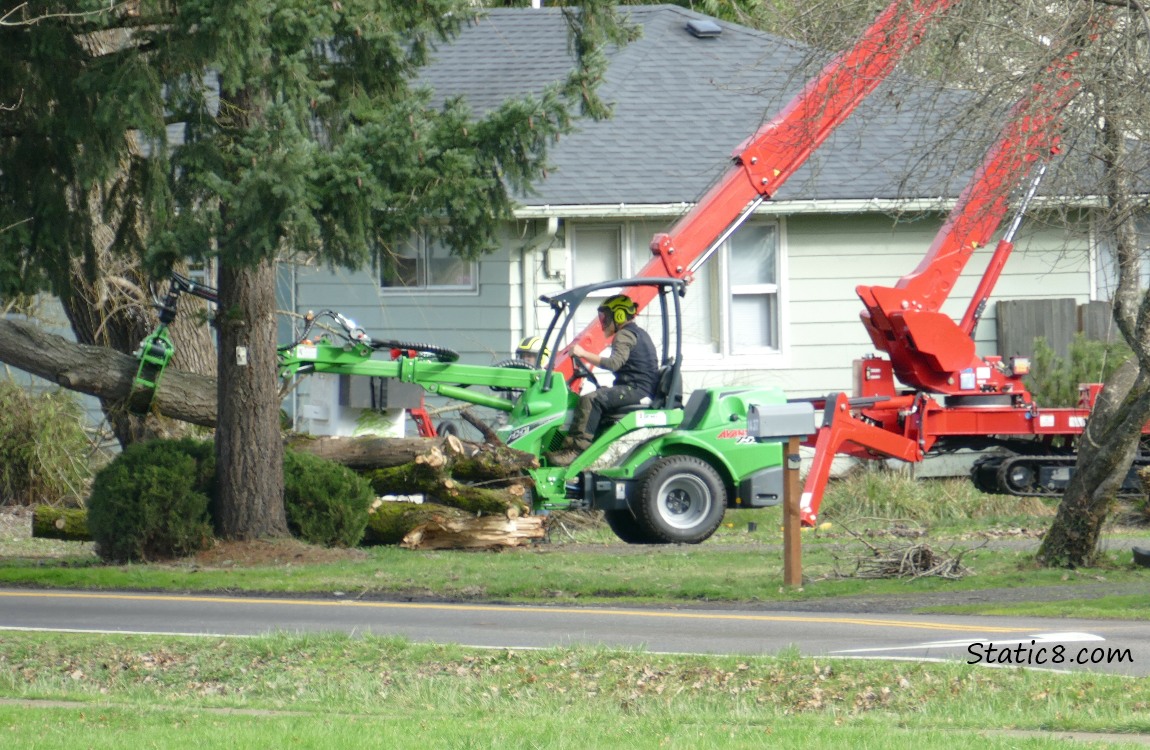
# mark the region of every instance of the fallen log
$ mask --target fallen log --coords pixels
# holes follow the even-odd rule
[[[67,389],[114,401],[127,400],[139,363],[137,359],[109,348],[80,344],[43,330],[33,324],[20,320],[0,318],[0,361],[55,383]],[[157,390],[152,407],[160,415],[208,427],[214,427],[216,418],[216,379],[170,368],[165,372],[162,386]]]
[[[67,509],[44,505],[34,507],[32,521],[32,536],[36,538],[53,539],[69,541],[92,541],[86,522],[86,509]]]
[[[355,437],[327,436],[322,437],[294,434],[286,438],[285,445],[291,449],[312,454],[358,470],[396,467],[418,461],[435,464],[451,464],[454,475],[460,478],[494,479],[499,478],[518,478],[524,470],[538,467],[538,460],[534,455],[507,447],[465,442],[454,436],[439,438],[389,438],[365,436]]]
[[[530,481],[524,474],[524,469],[539,465],[535,456],[514,449],[465,442],[454,436],[439,438],[316,437],[295,435],[288,440],[288,447],[343,464],[357,471],[370,482],[377,496],[400,495],[423,495],[430,501],[462,509],[472,514],[523,515],[528,511]]]
[[[415,462],[402,466],[370,470],[362,473],[372,486],[377,495],[407,495],[420,494],[433,501],[465,510],[472,515],[485,514],[508,516],[512,514],[521,515],[527,512],[526,490],[518,485],[496,488],[483,487],[463,483],[454,479],[441,467]]]
[[[295,451],[304,452],[344,465],[354,470],[373,469],[406,465],[421,458],[447,461],[440,447],[443,440],[436,438],[407,438],[312,436],[295,433],[285,439],[285,446]]]
[[[476,550],[491,550],[509,547],[526,546],[546,538],[548,516],[522,516],[514,518],[495,516],[483,516],[474,518],[450,520],[446,518],[431,520],[412,529],[403,539],[401,547],[413,550],[469,549]]]
[[[369,510],[367,527],[361,544],[366,546],[375,545],[398,545],[409,532],[421,525],[438,519],[459,520],[474,518],[473,514],[457,508],[433,503],[420,503],[397,501],[388,501],[376,499]]]

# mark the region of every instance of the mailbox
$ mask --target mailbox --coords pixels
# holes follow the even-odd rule
[[[813,403],[800,401],[780,404],[751,404],[748,409],[747,420],[747,435],[763,442],[777,442],[784,441],[792,437],[806,437],[816,432]]]

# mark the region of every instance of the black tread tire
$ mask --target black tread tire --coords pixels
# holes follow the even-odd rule
[[[666,543],[697,544],[709,538],[721,524],[726,507],[726,488],[717,471],[707,462],[693,456],[677,455],[666,457],[655,462],[647,472],[640,490],[636,515],[652,536]]]
[[[373,349],[396,349],[434,355],[438,362],[456,362],[460,356],[457,352],[449,348],[436,345],[395,341],[377,341],[372,344]]]
[[[659,544],[667,542],[652,535],[643,523],[628,509],[604,511],[604,520],[620,540],[629,544]]]
[[[1010,456],[1002,455],[983,456],[976,460],[971,468],[970,477],[973,485],[981,492],[987,494],[1003,494],[1003,490],[998,484],[997,476],[999,466]]]
[[[495,367],[526,370],[534,370],[538,368],[518,358],[513,358],[500,361],[491,366]],[[490,390],[501,393],[507,393],[518,390],[517,389],[494,386],[490,386]]]

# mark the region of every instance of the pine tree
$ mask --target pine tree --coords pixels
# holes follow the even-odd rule
[[[570,129],[576,106],[594,117],[609,111],[593,94],[603,66],[602,45],[625,42],[631,32],[604,0],[586,0],[570,12],[576,62],[571,80],[477,118],[458,100],[433,108],[429,94],[412,88],[413,77],[438,44],[449,39],[480,12],[465,0],[336,0],[319,3],[296,0],[142,0],[121,6],[86,0],[78,3],[28,2],[4,19],[0,91],[2,146],[0,153],[0,226],[11,228],[0,238],[0,294],[66,285],[61,269],[92,244],[76,231],[77,192],[127,174],[123,239],[140,228],[138,249],[148,269],[157,277],[185,258],[219,259],[218,532],[227,539],[247,539],[287,533],[283,508],[274,308],[274,262],[298,252],[351,268],[369,262],[373,248],[385,247],[420,229],[469,259],[494,249],[495,230],[512,211],[508,188],[524,189],[544,173],[547,144]],[[181,140],[173,145],[165,135],[172,124],[180,124]]]

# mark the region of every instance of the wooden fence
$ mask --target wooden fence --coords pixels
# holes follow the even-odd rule
[[[1058,356],[1066,358],[1075,335],[1080,332],[1090,339],[1106,341],[1120,340],[1120,336],[1112,322],[1109,302],[1097,301],[1079,304],[1073,298],[1033,300],[1005,300],[996,302],[998,353],[1007,359],[1012,356],[1033,357],[1034,339],[1041,335]]]

